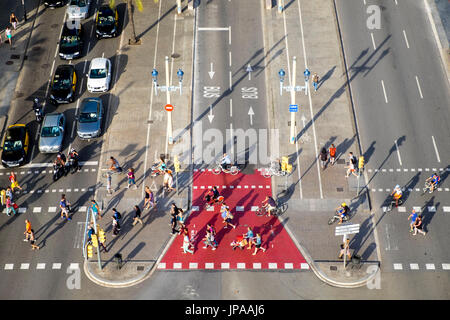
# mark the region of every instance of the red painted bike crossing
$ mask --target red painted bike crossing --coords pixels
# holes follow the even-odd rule
[[[178,234],[158,265],[158,269],[289,269],[309,269],[303,257],[282,225],[276,217],[258,216],[254,212],[267,195],[271,195],[271,180],[261,176],[260,172],[256,171],[252,174],[248,175],[240,173],[234,176],[223,173],[216,175],[209,171],[194,171],[193,184],[193,194],[192,211],[189,217],[185,222],[191,236],[192,229],[196,233],[194,243],[194,254],[184,253],[182,247],[183,237]],[[208,210],[203,209],[205,203],[203,199],[206,192],[215,184],[218,188],[220,194],[225,197],[225,201],[234,216],[232,223],[237,226],[235,230],[231,227],[225,228],[219,211],[220,206],[216,205]],[[262,239],[262,247],[266,248],[265,252],[259,249],[256,255],[252,255],[254,251],[254,245],[250,250],[246,248],[233,250],[230,243],[238,237],[246,233],[248,225],[252,227],[255,236],[260,232]],[[206,227],[208,223],[214,225],[216,232],[217,249],[213,250],[209,247],[203,250],[203,239],[206,234]]]

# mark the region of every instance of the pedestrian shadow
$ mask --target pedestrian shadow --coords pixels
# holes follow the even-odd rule
[[[329,79],[330,79],[336,68],[336,66],[334,66],[329,70],[328,70],[326,74],[322,77],[320,79],[318,83],[318,89],[317,87],[318,91],[324,83]]]
[[[261,236],[262,241],[261,242],[267,249],[271,246],[270,245],[274,240],[279,233],[284,229],[284,225],[286,225],[290,218],[286,217],[281,224],[281,221],[280,223],[277,217],[270,217],[269,220],[260,226],[257,226],[253,227],[254,234],[259,233]],[[274,226],[278,221],[278,223],[274,228]]]
[[[436,196],[432,196],[432,198],[425,202],[425,203],[421,209],[422,223],[423,231],[428,232],[428,227],[430,224],[432,219],[439,208],[440,204],[440,202],[435,203],[434,205],[435,197]],[[434,209],[429,211],[429,207],[434,207]]]
[[[367,163],[369,162],[372,155],[374,154],[376,141],[372,141],[371,145],[367,148],[363,155],[365,160],[365,163]]]
[[[404,190],[402,194],[402,199],[404,203],[405,203],[411,194],[418,183],[420,179],[421,172],[417,172],[404,186]]]

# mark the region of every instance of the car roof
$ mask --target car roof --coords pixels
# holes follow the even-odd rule
[[[58,126],[58,121],[59,117],[63,114],[59,113],[53,113],[45,115],[43,123],[43,127],[49,127]]]
[[[59,66],[58,66],[55,72],[55,76],[58,75],[62,77],[69,77],[72,72],[74,71],[74,67],[71,65],[61,65]]]
[[[97,112],[97,107],[100,103],[101,105],[101,100],[98,98],[87,98],[82,101],[81,113],[86,113]]]
[[[108,59],[106,58],[94,58],[91,62],[90,68],[93,69],[97,69],[106,68],[106,61],[108,61]]]
[[[81,33],[82,24],[77,20],[68,20],[64,25],[62,33],[62,36],[75,35],[79,35],[80,31]],[[73,21],[77,23],[72,24],[71,22]],[[70,28],[69,26],[70,24]]]
[[[110,13],[114,14],[115,8],[116,7],[111,8],[108,4],[104,4],[100,6],[98,10],[99,14]]]

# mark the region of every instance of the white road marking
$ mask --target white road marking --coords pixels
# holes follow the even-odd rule
[[[14,266],[14,264],[5,264],[4,270],[13,270]]]
[[[38,263],[36,267],[37,270],[44,270],[46,265],[46,263]]]
[[[371,38],[374,50],[376,50],[376,47],[374,38],[373,33],[369,34],[371,35]]]
[[[29,263],[22,263],[20,267],[21,270],[28,270],[30,265]]]
[[[402,264],[398,263],[395,263],[393,264],[394,270],[403,270],[403,268]]]
[[[407,38],[405,30],[403,30],[403,33],[407,48],[409,49],[410,47],[409,48],[409,43]]]
[[[436,155],[438,162],[441,162],[439,154],[435,140],[434,136],[432,136],[433,145],[435,150]],[[435,169],[434,171],[436,171]]]
[[[410,265],[410,269],[413,270],[419,270],[419,265],[415,263],[411,263]]]
[[[34,207],[33,209],[33,213],[40,213],[42,209],[41,207]]]
[[[60,263],[53,263],[52,268],[52,269],[57,270],[61,269],[62,264]]]
[[[261,263],[253,263],[253,269],[261,269]]]
[[[418,89],[421,99],[423,99],[423,93],[422,95],[421,85],[420,87],[418,76],[415,76],[416,82]]]
[[[228,263],[221,263],[221,269],[229,269],[230,268],[230,264]]]
[[[233,109],[232,104],[232,100],[230,97],[230,117],[233,117]]]
[[[426,269],[429,270],[435,270],[435,265],[430,263],[431,264],[426,264]]]
[[[399,148],[397,142],[397,140],[395,140],[395,144],[398,157],[399,161],[401,167],[402,165],[401,157],[400,155]]]
[[[442,265],[442,269],[445,270],[450,270],[450,264],[446,263],[443,263]]]
[[[386,104],[388,103],[388,101],[385,87],[384,82],[382,79],[381,82],[383,91]]]
[[[245,269],[246,268],[246,264],[244,263],[237,263],[237,269]]]
[[[205,263],[205,269],[214,269],[214,263]]]

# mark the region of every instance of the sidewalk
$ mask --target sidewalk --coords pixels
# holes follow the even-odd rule
[[[368,196],[363,189],[357,197],[358,180],[355,176],[345,177],[349,151],[353,153],[356,157],[360,156],[357,133],[354,124],[353,113],[347,88],[346,79],[334,9],[332,1],[309,2],[300,1],[292,3],[281,15],[275,7],[270,10],[264,9],[265,29],[266,73],[268,80],[269,103],[268,110],[272,128],[278,128],[280,140],[280,156],[289,156],[289,163],[293,165],[293,172],[288,177],[274,177],[272,182],[274,193],[280,203],[288,203],[288,209],[281,219],[315,274],[323,281],[331,285],[350,288],[365,285],[368,278],[373,277],[373,265],[378,266],[378,258],[372,226]],[[343,263],[337,259],[342,238],[334,236],[336,224],[330,227],[327,222],[336,208],[344,201],[350,206],[352,214],[351,223],[360,224],[360,233],[351,236],[350,248],[363,258],[364,263],[360,269],[343,269]],[[294,55],[296,59],[296,86],[305,86],[303,71],[307,67],[311,72],[308,85],[308,96],[304,91],[296,92],[296,103],[299,107],[296,117],[296,144],[289,144],[290,128],[290,92],[284,91],[281,97],[278,71],[283,68],[286,73],[284,85],[290,86]],[[337,147],[337,161],[334,166],[328,165],[324,171],[317,159],[322,147],[329,148],[332,142]],[[315,71],[320,77],[318,89],[315,93],[311,78]],[[364,186],[364,176],[360,176],[360,187]]]
[[[114,67],[116,78],[110,98],[106,123],[107,132],[104,137],[100,162],[100,168],[106,168],[110,156],[114,156],[125,170],[134,167],[138,189],[127,189],[126,174],[113,176],[112,185],[115,190],[111,196],[106,193],[106,179],[99,172],[98,179],[100,186],[96,192],[96,199],[103,209],[103,217],[100,221],[100,225],[106,233],[108,253],[101,252],[103,270],[99,270],[96,255],[85,264],[86,275],[97,284],[109,287],[120,287],[134,285],[149,277],[164,249],[172,239],[169,212],[170,203],[174,202],[188,214],[190,201],[189,168],[180,158],[186,155],[175,153],[179,144],[176,134],[189,126],[191,119],[191,108],[192,48],[194,15],[185,8],[181,16],[176,16],[176,8],[165,1],[156,2],[148,2],[143,12],[136,11],[134,15],[136,34],[141,40],[141,44],[133,46],[127,44],[131,34],[131,23],[122,31],[120,47],[117,54]],[[182,96],[177,92],[171,92],[171,103],[174,107],[173,116],[174,146],[167,147],[166,139],[167,117],[164,107],[166,103],[166,93],[160,91],[156,97],[153,86],[151,74],[154,67],[159,71],[158,84],[165,85],[165,55],[170,57],[171,85],[179,85],[176,73],[179,67],[184,71],[183,90]],[[167,195],[162,193],[162,176],[150,177],[151,167],[162,156],[169,160],[169,166],[175,174],[173,160],[175,155],[179,156],[181,164],[181,171],[178,178],[179,192],[174,191]],[[142,211],[143,225],[132,225],[134,215],[133,205],[144,206],[144,186],[148,186],[154,192],[158,205],[150,211]],[[116,208],[122,214],[120,234],[116,237],[112,237],[112,208]],[[124,264],[119,271],[113,257],[116,253],[121,253]]]

